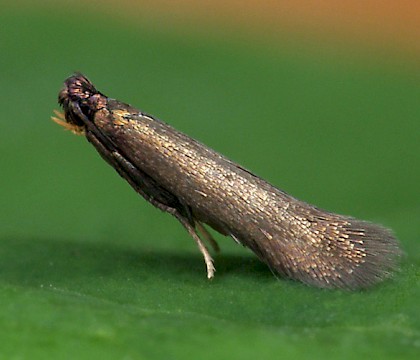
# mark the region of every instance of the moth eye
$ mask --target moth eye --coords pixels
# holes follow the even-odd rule
[[[90,106],[84,103],[83,103],[79,105],[79,107],[81,111],[85,116],[89,118],[91,111],[90,107],[88,107]]]

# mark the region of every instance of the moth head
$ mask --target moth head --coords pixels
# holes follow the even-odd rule
[[[65,80],[64,85],[58,96],[58,102],[62,107],[64,111],[64,116],[60,115],[56,118],[53,118],[54,121],[77,134],[83,134],[88,123],[93,121],[95,113],[106,106],[106,97],[96,89],[92,83],[83,75],[79,73],[77,73]]]

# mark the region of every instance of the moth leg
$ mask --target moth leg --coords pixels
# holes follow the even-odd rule
[[[181,223],[183,225],[190,235],[196,242],[200,251],[203,255],[207,270],[207,278],[211,280],[214,276],[215,268],[213,264],[213,260],[208,250],[198,235],[195,228],[193,227],[187,219],[177,212],[174,215]]]
[[[220,252],[220,248],[218,244],[211,234],[208,231],[203,225],[203,224],[197,221],[196,224],[197,228],[200,233],[210,245],[216,253]]]
[[[157,196],[160,193],[155,190],[159,190],[163,191],[164,189],[155,188],[151,178],[148,184],[145,182],[149,179],[143,174],[128,161],[117,151],[114,150],[112,144],[109,144],[110,150],[97,138],[97,134],[91,132],[87,132],[86,136],[91,143],[94,144],[100,154],[116,169],[119,174],[129,182],[131,186],[147,200],[155,206],[160,209],[171,214],[177,218],[196,242],[200,251],[203,255],[207,269],[207,277],[210,279],[214,277],[215,267],[214,269],[213,260],[204,244],[198,235],[194,227],[194,220],[187,217],[180,212],[180,210],[165,203],[160,201],[144,191],[144,187],[148,185],[150,191],[155,191]],[[207,234],[207,230],[204,230],[203,234]],[[208,241],[214,246],[211,240]],[[138,185],[142,182],[143,186]],[[207,239],[206,235],[203,236]]]

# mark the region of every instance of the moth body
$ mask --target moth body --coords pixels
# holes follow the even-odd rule
[[[202,224],[207,225],[249,248],[275,272],[311,285],[327,288],[336,287],[350,289],[364,288],[382,280],[394,270],[400,252],[397,241],[389,230],[375,224],[328,212],[296,199],[218,153],[161,121],[129,105],[107,97],[98,91],[89,80],[79,73],[67,79],[58,100],[64,109],[64,119],[55,119],[62,125],[76,133],[83,134],[102,156],[135,190],[156,207],[175,216],[193,237],[204,257],[209,278],[214,277],[213,261],[203,241],[207,240],[216,250],[218,246]]]

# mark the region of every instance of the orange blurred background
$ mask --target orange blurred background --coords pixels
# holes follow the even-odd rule
[[[286,34],[290,36],[315,41],[329,39],[334,42],[349,42],[355,45],[375,47],[404,52],[408,55],[418,55],[420,51],[420,2],[415,0],[344,0],[340,1],[332,0],[290,0],[282,1],[270,0],[266,1],[250,0],[245,1],[233,0],[163,0],[147,1],[121,0],[116,7],[114,1],[107,0],[99,2],[104,10],[111,11],[115,14],[136,18],[146,15],[158,19],[164,18],[168,22],[177,24],[181,23],[202,25],[207,24],[218,24],[221,28],[226,30],[238,27],[250,35],[265,35],[269,37]]]

